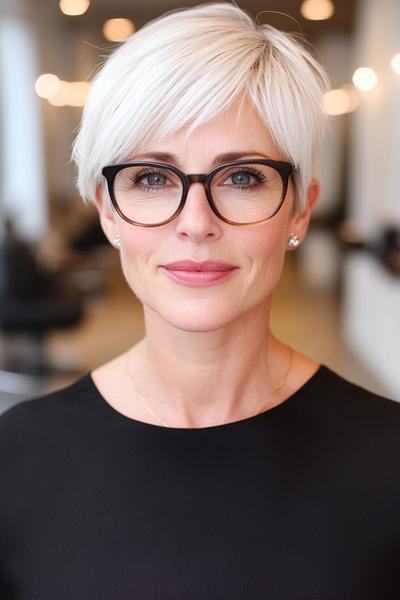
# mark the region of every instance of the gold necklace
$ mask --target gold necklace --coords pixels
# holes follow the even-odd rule
[[[266,402],[261,406],[260,410],[256,413],[257,415],[261,413],[269,404],[271,400],[272,397],[282,388],[286,381],[292,369],[293,363],[293,359],[294,355],[292,347],[289,347],[290,356],[289,359],[289,365],[287,370],[283,377],[279,383],[270,393],[267,398]]]
[[[171,427],[163,421],[151,407],[141,393],[138,391],[134,380],[129,369],[128,358],[128,352],[126,355],[126,369],[133,388],[136,396],[142,403],[148,412],[161,423],[164,427]],[[279,383],[270,393],[267,398],[267,399],[260,409],[256,414],[257,415],[261,413],[268,406],[270,402],[272,397],[282,388],[286,381],[292,369],[293,363],[293,349],[289,346],[290,355],[289,366],[285,374]]]
[[[134,380],[129,369],[128,356],[128,352],[126,355],[126,369],[134,390],[135,394],[140,400],[149,413],[159,421],[163,426],[168,427],[169,427],[155,412],[136,388],[136,385]]]

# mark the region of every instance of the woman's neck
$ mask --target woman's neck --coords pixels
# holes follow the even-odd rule
[[[126,366],[137,390],[163,421],[175,427],[201,427],[243,419],[257,413],[268,395],[278,386],[290,363],[290,353],[287,347],[277,340],[271,333],[268,326],[270,307],[265,305],[250,314],[242,316],[227,327],[208,332],[190,332],[180,330],[167,323],[150,309],[145,309],[146,337],[128,352]]]

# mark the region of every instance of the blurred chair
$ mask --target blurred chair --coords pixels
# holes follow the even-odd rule
[[[82,295],[63,280],[62,274],[52,274],[40,268],[33,252],[29,245],[18,239],[9,220],[6,224],[6,234],[4,240],[0,245],[0,334],[2,342],[0,358],[0,391],[10,394],[14,388],[17,394],[22,390],[32,389],[32,393],[39,391],[41,382],[46,378],[59,374],[65,374],[66,369],[52,365],[45,351],[45,336],[53,329],[64,328],[77,325],[83,317],[83,302]],[[23,345],[16,343],[20,339],[24,340]]]

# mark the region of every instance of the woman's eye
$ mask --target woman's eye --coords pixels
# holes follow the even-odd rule
[[[251,184],[252,177],[249,173],[243,172],[238,172],[231,175],[231,179],[233,184],[238,185],[242,185],[247,186]]]
[[[167,179],[164,175],[156,173],[152,174],[148,174],[143,176],[138,180],[141,182],[146,185],[152,186],[156,186],[165,185],[167,181]]]
[[[231,185],[243,188],[259,185],[258,184],[263,181],[261,174],[256,173],[252,173],[246,170],[241,170],[228,174],[224,182],[225,185]]]

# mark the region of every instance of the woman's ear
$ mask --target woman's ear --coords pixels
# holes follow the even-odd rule
[[[108,198],[106,189],[100,184],[96,186],[95,200],[95,204],[99,213],[100,223],[104,233],[112,245],[114,245],[114,240],[117,233],[117,228],[114,211]]]
[[[304,210],[300,213],[295,212],[290,222],[290,234],[294,234],[302,242],[304,239],[307,231],[311,216],[312,210],[319,198],[320,194],[320,185],[319,180],[313,178],[310,183],[307,190],[307,195]]]

